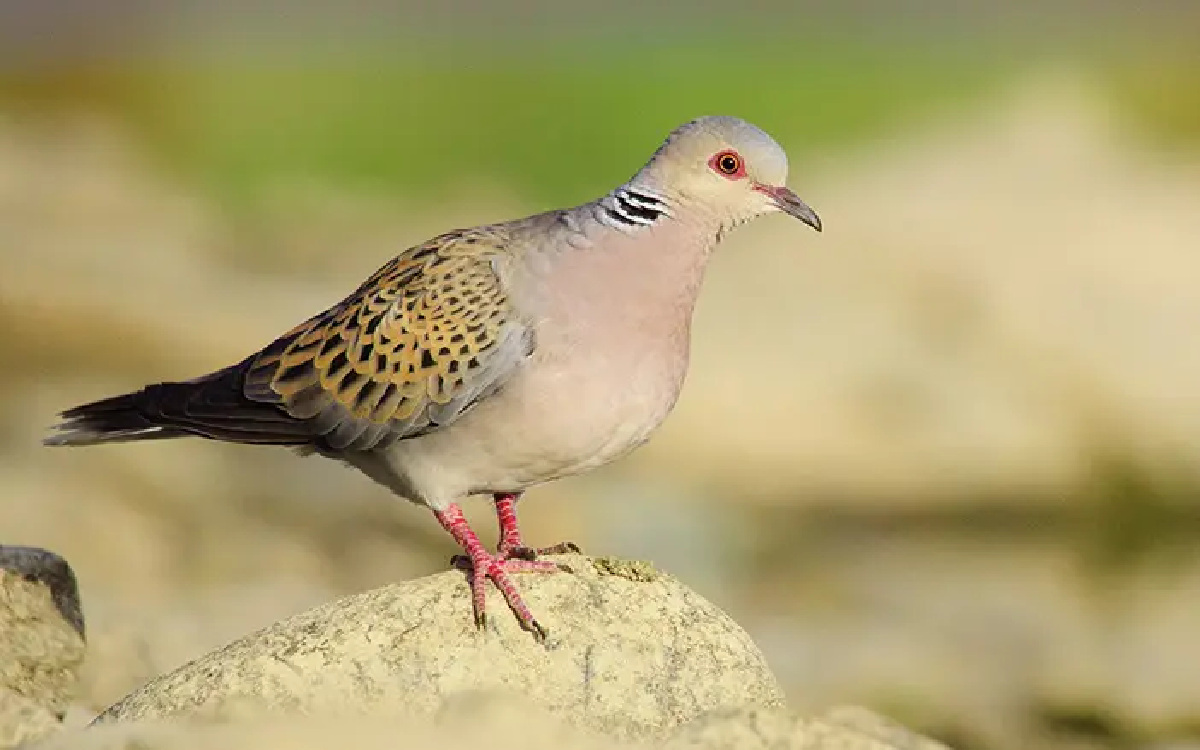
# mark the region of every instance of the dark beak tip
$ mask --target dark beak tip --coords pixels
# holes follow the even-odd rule
[[[784,210],[792,216],[798,219],[819,233],[823,231],[823,223],[818,214],[806,205],[801,204],[802,208],[798,210]]]
[[[784,212],[800,220],[818,232],[823,232],[823,223],[818,214],[792,191],[784,186],[771,191],[777,205]]]

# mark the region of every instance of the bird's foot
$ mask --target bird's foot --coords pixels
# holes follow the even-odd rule
[[[469,572],[475,623],[480,629],[486,625],[486,582],[489,578],[501,593],[523,628],[532,632],[539,641],[544,641],[547,635],[546,629],[538,623],[523,600],[518,589],[509,574],[525,572],[558,572],[566,567],[553,562],[547,561],[506,558],[488,553],[480,547],[469,551],[468,555],[457,555],[452,558],[451,565]]]
[[[500,537],[497,549],[498,557],[504,560],[514,560],[533,561],[543,555],[572,554],[581,554],[580,546],[572,542],[563,542],[546,548],[534,548],[524,545],[516,514],[516,505],[520,493],[496,493],[493,498],[500,528]],[[564,570],[571,571],[565,566],[559,566]]]
[[[568,542],[559,543],[548,547],[534,548],[518,544],[514,546],[508,546],[502,543],[498,549],[498,555],[506,560],[536,561],[540,556],[551,555],[574,554],[582,554],[581,548],[573,542]],[[571,572],[568,566],[560,564],[560,569]]]
[[[538,640],[544,642],[547,634],[546,629],[538,623],[525,603],[509,574],[519,572],[554,572],[562,569],[561,565],[548,561],[510,559],[501,554],[494,555],[486,551],[476,535],[470,527],[457,504],[450,504],[443,510],[433,512],[435,516],[446,530],[455,538],[466,554],[453,557],[450,564],[468,571],[469,576],[475,622],[478,627],[486,626],[486,582],[489,578],[498,588],[523,628],[533,633]]]

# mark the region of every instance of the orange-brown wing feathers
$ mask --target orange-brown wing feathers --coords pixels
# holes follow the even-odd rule
[[[516,316],[493,266],[501,237],[492,229],[483,228],[445,234],[407,251],[382,268],[342,302],[284,335],[255,358],[246,376],[245,393],[251,399],[276,403],[292,417],[310,422],[313,431],[330,450],[368,449],[387,441],[420,434],[452,421],[472,404],[497,389],[532,350],[532,331]]]

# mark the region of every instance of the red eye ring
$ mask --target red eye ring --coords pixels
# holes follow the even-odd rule
[[[715,171],[723,176],[732,179],[736,179],[745,176],[744,164],[739,154],[735,151],[729,150],[725,150],[720,152],[713,156],[709,163],[710,167]]]

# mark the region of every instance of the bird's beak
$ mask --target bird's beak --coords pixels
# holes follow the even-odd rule
[[[817,231],[822,231],[822,222],[816,212],[787,187],[762,185],[758,188],[773,199],[777,207],[782,211],[802,221]]]

